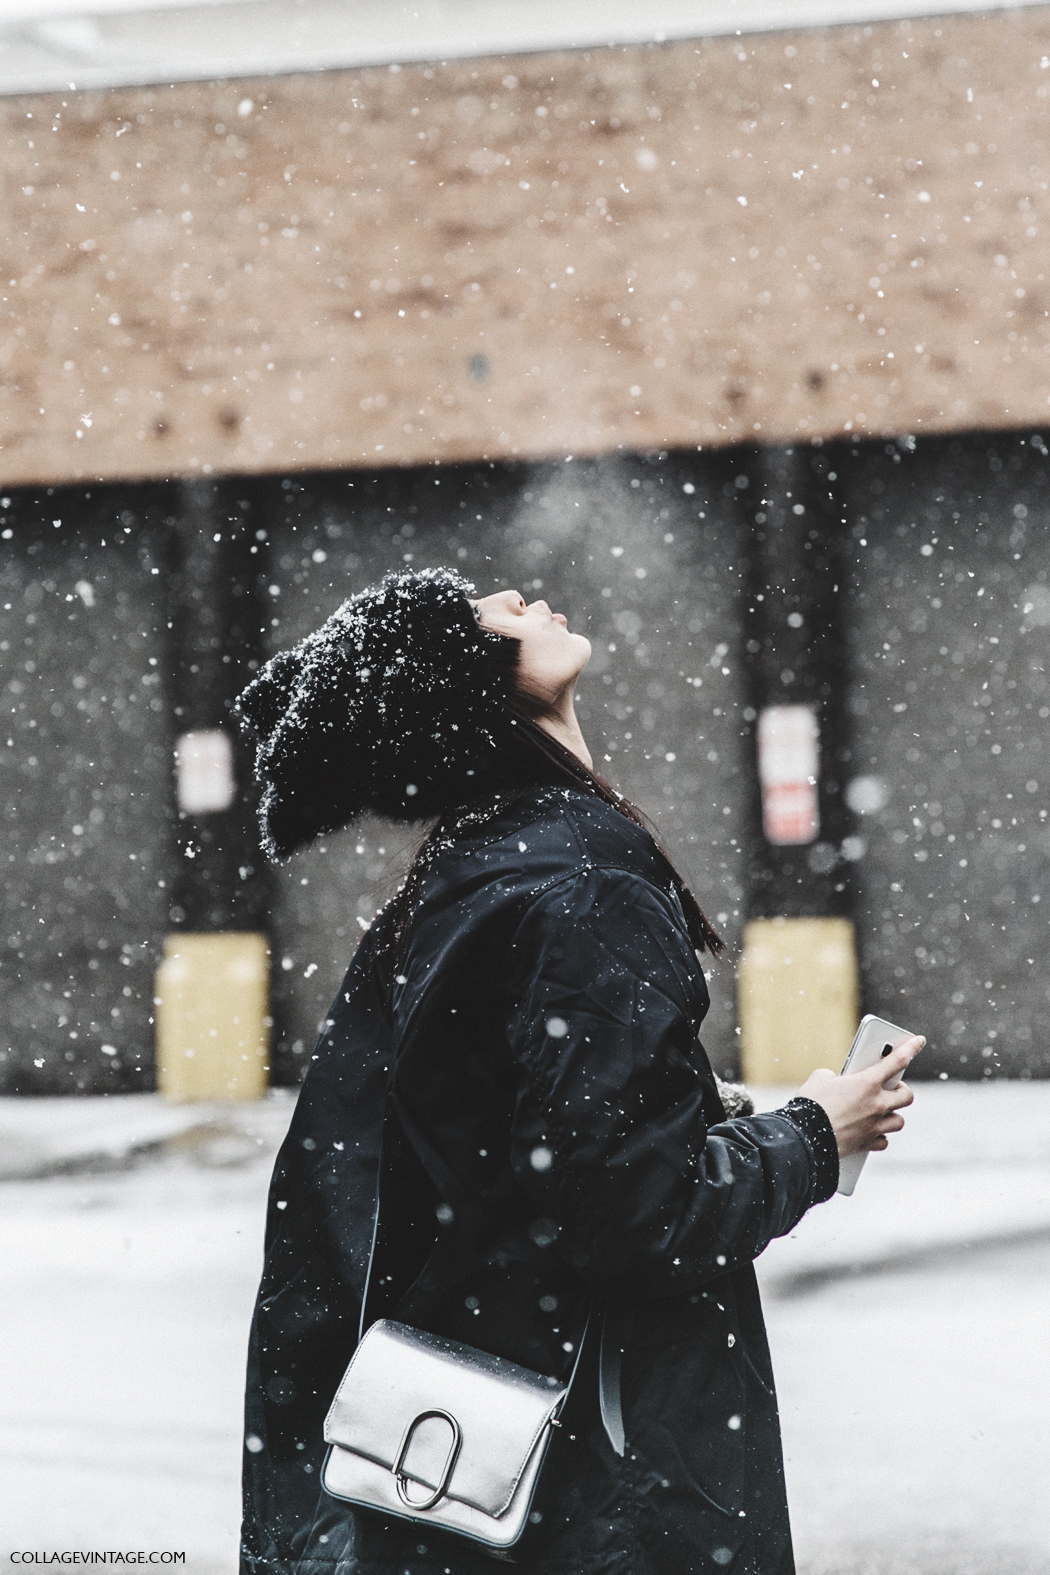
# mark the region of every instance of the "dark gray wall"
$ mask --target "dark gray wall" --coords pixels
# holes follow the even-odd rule
[[[855,824],[866,850],[852,868],[866,1005],[929,1034],[925,1075],[1050,1075],[1050,987],[1044,982],[1050,905],[1050,688],[1050,461],[1041,437],[977,438],[825,448],[819,458],[849,543],[850,701],[854,775],[879,778],[889,797]],[[386,569],[446,561],[463,568],[483,593],[504,585],[547,598],[592,638],[595,654],[580,686],[579,713],[599,766],[653,817],[700,899],[735,943],[746,911],[745,860],[756,808],[752,731],[741,667],[740,590],[755,458],[741,452],[291,478],[256,483],[249,500],[270,650],[288,646]],[[0,1090],[68,1093],[152,1086],[152,973],[170,927],[177,846],[173,828],[170,597],[166,574],[180,489],[127,487],[16,494],[0,508],[0,676],[9,726],[0,737],[6,835],[0,967]],[[330,838],[276,873],[273,910],[277,1079],[296,1080],[361,929],[394,888],[419,833],[373,824]],[[735,1066],[732,960],[715,966],[707,1040],[720,1069]]]
[[[851,698],[858,772],[879,776],[891,792],[884,810],[862,817],[860,928],[867,1006],[929,1036],[924,1075],[1050,1075],[1050,986],[1047,982],[1050,869],[1050,469],[1044,439],[1018,435],[867,446],[834,454],[855,558]]]
[[[153,972],[167,921],[165,883],[170,877],[171,731],[164,695],[163,576],[150,544],[147,515],[160,519],[149,489],[23,495],[0,504],[0,680],[5,724],[0,741],[4,881],[0,890],[0,1091],[68,1093],[151,1087],[153,1074],[152,1021]]]

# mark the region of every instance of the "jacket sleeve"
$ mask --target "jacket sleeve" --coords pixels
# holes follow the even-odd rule
[[[756,1258],[773,1238],[788,1232],[812,1203],[830,1195],[837,1182],[837,1159],[825,1114],[808,1100],[794,1101],[785,1111],[707,1124],[703,1107],[718,1109],[708,1066],[696,1038],[707,995],[682,919],[666,894],[639,877],[620,870],[588,869],[533,898],[513,937],[507,996],[507,1036],[520,1073],[512,1141],[512,1165],[537,1215],[530,1228],[536,1241],[557,1240],[559,1248],[596,1290],[636,1296],[662,1296],[687,1290]]]

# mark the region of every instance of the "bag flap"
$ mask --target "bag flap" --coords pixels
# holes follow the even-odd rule
[[[408,1427],[422,1413],[441,1409],[455,1418],[461,1432],[461,1443],[446,1495],[494,1517],[506,1510],[542,1431],[565,1394],[567,1385],[501,1358],[392,1321],[379,1320],[364,1335],[343,1378],[324,1424],[325,1441],[358,1453],[389,1469],[394,1466]],[[454,1435],[448,1422],[436,1416],[416,1425],[402,1468],[406,1479],[434,1491],[440,1483]]]

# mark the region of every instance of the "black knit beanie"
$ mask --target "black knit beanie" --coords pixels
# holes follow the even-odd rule
[[[426,819],[471,800],[484,791],[516,726],[508,708],[519,642],[481,628],[468,598],[475,587],[449,568],[392,574],[346,601],[315,633],[272,659],[238,699],[238,712],[258,739],[255,770],[263,789],[260,810],[263,844],[271,858],[284,858],[319,835],[345,826],[366,811],[404,823]]]

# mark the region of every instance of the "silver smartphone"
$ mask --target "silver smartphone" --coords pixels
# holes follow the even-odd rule
[[[841,1076],[865,1070],[890,1053],[904,1041],[913,1036],[911,1032],[873,1015],[866,1015],[861,1022],[841,1070]],[[852,1194],[870,1151],[863,1151],[841,1159],[837,1192],[848,1197]],[[902,1079],[900,1074],[888,1083],[888,1087],[897,1087]]]

